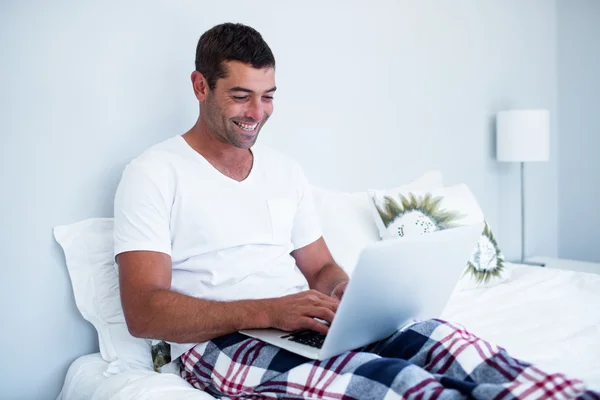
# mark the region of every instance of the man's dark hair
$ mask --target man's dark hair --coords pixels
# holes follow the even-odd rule
[[[233,60],[242,62],[256,68],[275,67],[275,60],[271,50],[258,31],[244,24],[225,23],[212,27],[201,36],[197,45],[195,63],[195,69],[204,75],[208,83],[209,88],[213,90],[218,79],[227,76],[224,62]]]

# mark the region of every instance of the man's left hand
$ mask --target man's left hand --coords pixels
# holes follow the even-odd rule
[[[334,298],[338,300],[341,300],[347,286],[348,282],[349,281],[344,281],[337,284],[332,291],[330,297]]]

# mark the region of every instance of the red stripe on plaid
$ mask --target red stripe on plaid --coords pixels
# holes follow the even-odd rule
[[[197,351],[193,350],[193,355],[198,359],[195,361],[190,357],[187,365],[190,369],[194,373],[208,381],[212,381],[212,375],[205,373],[202,369],[203,367],[207,369],[212,373],[213,369],[211,365],[203,361],[201,357]]]
[[[466,340],[464,336],[465,331],[446,322],[442,323],[452,329],[451,333],[441,339],[434,344],[429,351],[426,358],[427,362],[425,363],[428,365],[435,366],[439,364],[442,359],[449,357],[447,361],[441,366],[435,369],[441,373],[446,370],[455,360],[460,353],[467,347],[466,345],[473,343],[468,341],[467,344],[463,346],[459,346],[459,348],[455,350],[452,349],[456,343]],[[483,360],[488,358],[479,351],[478,351]],[[468,334],[467,337],[471,337],[473,335]],[[433,355],[437,352],[437,355]]]
[[[477,351],[483,362],[485,362],[509,380],[515,379],[513,375],[501,365],[493,360],[493,356],[500,353],[493,350],[491,346],[474,335],[463,329],[455,326],[445,321],[439,321],[443,324],[449,327],[454,331],[434,344],[428,353],[427,359],[431,359],[433,357],[433,353],[441,347],[439,354],[432,360],[428,364],[436,365],[443,357],[449,357],[450,366],[458,356],[466,347],[461,348],[457,351],[453,352],[449,349],[445,347],[445,344],[459,334],[460,338],[452,341],[451,345],[462,338],[467,337],[476,339],[471,343],[473,348]],[[480,345],[481,343],[485,343],[488,347],[490,354],[486,355]]]
[[[193,348],[186,353],[182,354],[181,359],[184,366],[184,370],[189,371],[186,376],[186,380],[193,386],[201,390],[205,390],[207,386],[197,377],[200,376],[210,381],[210,376],[205,373],[201,370],[201,359],[197,351]],[[188,369],[185,369],[186,365]]]
[[[231,359],[231,363],[226,374],[223,378],[219,387],[219,390],[223,393],[229,395],[235,395],[241,392],[253,392],[254,388],[243,383],[245,381],[236,382],[236,379],[241,372],[244,379],[247,375],[248,371],[252,366],[246,364],[251,353],[255,352],[262,347],[261,342],[255,339],[247,339],[239,347]],[[213,374],[218,374],[213,368]],[[251,348],[246,351],[249,346]],[[242,356],[242,351],[244,355]]]
[[[526,392],[528,394],[537,389],[543,389],[546,396],[553,396],[560,394],[567,396],[575,396],[582,392],[575,387],[578,385],[583,385],[582,381],[575,379],[567,379],[564,374],[549,374],[545,373],[536,367],[516,359],[508,358],[502,353],[501,348],[494,349],[489,343],[482,340],[471,334],[468,334],[476,339],[473,343],[473,348],[475,348],[486,363],[495,369],[509,380],[514,380],[513,384],[508,385],[513,387],[508,394],[512,394],[513,389],[525,383],[520,381],[522,377],[528,379],[534,386]],[[483,344],[484,349],[488,351],[489,355],[484,355],[481,345]],[[527,371],[529,370],[539,375],[539,377],[535,377]],[[494,361],[494,357],[501,361],[506,368],[499,363]],[[551,389],[546,388],[546,383],[550,383],[553,385]],[[562,379],[561,383],[554,382],[554,379]],[[508,370],[512,370],[517,375],[510,374]],[[439,372],[445,372],[445,369]]]
[[[408,398],[411,396],[418,394],[423,397],[425,393],[428,393],[424,390],[430,385],[434,384],[439,390],[433,389],[433,393],[429,393],[428,399],[437,399],[440,395],[443,389],[438,381],[432,378],[428,378],[423,380],[416,385],[408,389],[402,393],[402,396]]]
[[[478,355],[481,357],[482,361],[492,367],[505,378],[508,380],[516,379],[515,378],[522,370],[522,369],[516,374],[511,374],[509,370],[506,367],[516,370],[510,363],[506,358],[500,358],[501,354],[497,349],[493,349],[488,343],[478,338],[472,344],[473,348],[477,351]],[[495,361],[493,357],[498,357],[505,364],[501,364]],[[487,355],[484,350],[488,351]],[[481,346],[483,343],[483,347]]]
[[[260,351],[264,346],[263,342],[257,340],[254,344],[245,354],[241,362],[241,368],[239,368],[237,372],[232,379],[232,382],[235,382],[238,376],[241,374],[241,379],[237,386],[243,386],[242,382],[245,382],[247,378],[249,372],[252,367],[253,362],[257,359]]]
[[[276,391],[271,388],[274,386],[282,386],[288,389],[297,389],[297,391],[293,392],[289,390],[282,391],[280,390],[276,392],[283,394],[292,394],[301,395],[306,393],[306,385],[287,381],[270,381],[260,385],[260,388],[270,388],[274,392]],[[321,395],[321,399],[329,399],[338,400],[344,398],[350,398],[346,395],[337,393],[323,391]]]
[[[514,381],[509,393],[502,392],[504,397],[508,394],[513,394],[515,388],[525,383],[518,382],[522,376],[530,381],[534,386],[531,391],[527,391],[527,395],[538,388],[545,390],[545,396],[553,396],[560,394],[567,396],[576,396],[578,391],[576,387],[577,384],[583,384],[580,380],[568,379],[562,374],[554,374],[550,375],[543,372],[536,367],[512,358],[508,358],[502,353],[501,348],[494,349],[489,343],[484,341],[469,333],[470,336],[475,338],[476,340],[472,342],[474,348],[486,363],[492,367],[508,379]],[[540,377],[535,377],[526,371],[529,370],[538,374]],[[563,382],[558,384],[554,382],[554,378],[560,378]],[[554,386],[550,389],[545,386],[548,381]],[[481,344],[483,344],[483,348],[489,352],[489,354],[484,354]],[[495,357],[504,364],[502,365],[494,360]],[[516,375],[510,374],[509,369],[516,373]],[[439,372],[442,374],[445,370]],[[526,398],[520,396],[517,398]],[[547,397],[541,396],[542,399]]]
[[[242,385],[237,385],[238,391],[229,390],[236,387],[233,383],[228,380],[224,375],[220,374],[217,370],[213,369],[212,372],[212,381],[216,388],[222,393],[228,395],[236,395],[243,391],[246,392],[250,391],[254,391],[254,387]]]
[[[435,399],[439,398],[443,393],[445,389],[446,388],[440,387],[436,388],[435,388],[433,393],[432,394],[430,398]]]
[[[502,349],[498,349],[500,350],[493,353],[493,357],[495,357],[514,373],[514,375],[507,370],[500,368],[500,364],[493,360],[492,356],[484,361],[487,363],[487,364],[495,368],[498,372],[502,373],[504,377],[511,381],[516,379],[526,371],[527,368],[531,368],[541,374],[546,375],[538,369],[528,364],[521,362],[517,362],[517,360],[513,358],[508,358],[502,353]],[[495,352],[488,343],[482,340],[483,345],[491,352]],[[525,377],[529,379],[535,379],[526,373],[525,372]]]
[[[191,369],[208,380],[222,393],[229,395],[239,394],[240,391],[250,392],[254,391],[253,387],[240,384],[237,385],[229,380],[228,374],[232,373],[233,369],[239,365],[235,360],[231,360],[230,369],[229,367],[226,375],[221,374],[212,366],[204,361],[201,355],[195,351],[195,347],[187,353],[192,353],[197,358],[197,362],[190,365]],[[202,372],[200,368],[202,365],[211,371],[211,375],[209,376]],[[237,388],[237,392],[230,390]]]
[[[543,389],[546,396],[561,394],[568,396],[576,396],[577,392],[582,393],[575,386],[583,383],[579,380],[573,379],[567,379],[561,374],[548,375],[544,373],[537,368],[520,361],[512,359],[508,360],[501,351],[493,349],[491,345],[462,329],[455,327],[451,324],[446,324],[457,330],[456,332],[447,336],[434,345],[435,348],[448,341],[459,333],[466,341],[465,334],[472,340],[455,351],[451,351],[448,349],[441,350],[439,355],[433,360],[434,365],[442,358],[449,355],[450,357],[444,365],[439,369],[439,373],[445,372],[452,364],[455,358],[470,344],[478,353],[484,362],[500,373],[509,380],[518,379],[519,376],[528,379],[534,386],[531,390]],[[497,398],[503,398],[513,393],[515,388],[525,384],[517,381],[510,385],[508,392],[504,391]],[[526,372],[528,368],[542,376],[537,378]],[[559,375],[564,382],[558,384],[554,383],[553,379]],[[549,379],[554,386],[550,389],[544,387]],[[517,378],[504,367],[505,366],[517,373]],[[495,356],[503,362],[504,366],[497,362],[492,358]],[[454,345],[457,339],[454,339],[450,344],[450,348]],[[485,355],[484,349],[490,353]]]
[[[313,393],[319,395],[319,392],[321,392],[321,389],[317,389],[317,388],[321,383],[326,375],[330,370],[337,357],[333,357],[327,360],[327,361],[321,370],[321,374],[320,375],[317,379],[315,385]]]
[[[576,396],[581,393],[581,390],[576,387],[579,386],[584,387],[583,381],[576,379],[569,379],[563,374],[548,374],[542,371],[534,365],[530,365],[515,359],[508,359],[505,355],[500,352],[496,353],[497,358],[518,374],[514,381],[510,386],[518,387],[524,381],[520,378],[525,378],[532,382],[536,382],[537,386],[542,378],[544,382],[548,379],[560,378],[564,381],[560,384],[555,384],[555,394],[562,394],[566,396]],[[537,378],[527,371],[529,371],[539,375]],[[483,342],[486,346],[490,346],[487,342]],[[518,363],[518,366],[513,365]]]
[[[351,397],[343,394],[328,392],[327,389],[344,368],[357,353],[351,352],[339,356],[333,357],[328,360],[328,364],[342,359],[334,370],[328,370],[330,366],[322,372],[322,376],[328,372],[330,373],[330,378],[322,385],[322,389],[317,387],[321,380],[320,378],[314,386],[315,387],[310,387],[308,379],[306,384],[299,384],[294,382],[284,381],[270,381],[261,385],[261,388],[267,388],[275,386],[283,386],[292,389],[297,389],[296,395],[316,395],[323,399],[351,399]],[[315,367],[313,363],[310,374],[314,377]],[[278,391],[278,393],[289,394],[289,391]],[[316,361],[315,364],[319,363],[320,366],[320,362]]]
[[[505,399],[508,395],[512,396],[512,392],[510,388],[506,387],[508,388],[504,388],[499,394],[495,396],[492,400],[501,400]]]
[[[322,362],[318,360],[313,362],[310,372],[305,385],[307,387],[307,391],[309,395],[312,395],[316,389],[312,384],[312,380]]]
[[[183,366],[180,371],[180,374],[184,380],[185,380],[191,385],[196,388],[200,388],[201,386],[200,381],[197,377],[192,371],[194,370],[192,369],[189,370],[185,367],[189,367],[188,361],[189,359],[188,352],[181,356]]]
[[[562,389],[564,389],[566,385],[566,381],[563,377],[559,375],[555,375],[551,374],[546,376],[542,381],[537,381],[533,383],[533,386],[522,394],[522,398],[527,398],[529,393],[533,393],[538,389],[542,389],[544,393],[541,398],[549,398],[553,397],[558,394],[565,394]]]
[[[348,352],[344,357],[344,358],[331,374],[328,380],[324,383],[323,388],[323,390],[329,387],[333,381],[339,374],[345,366],[349,363],[351,359],[355,357],[357,353],[353,352]],[[338,360],[340,356],[339,355]],[[321,391],[318,392],[321,393]]]
[[[247,347],[251,345],[253,339],[245,339],[240,345],[235,352],[231,358],[232,362],[231,362],[227,371],[224,378],[224,381],[227,386],[227,389],[239,389],[239,387],[234,387],[235,383],[231,379],[232,375],[236,375],[237,370],[240,368],[240,364],[238,361],[240,358],[241,354],[243,354]]]
[[[473,346],[477,351],[480,356],[485,360],[486,357],[479,348],[476,338],[472,336],[467,339],[463,337],[456,338],[452,340],[448,347],[448,350],[453,357],[448,357],[444,364],[437,370],[440,374],[445,373],[452,365],[456,361],[452,358],[457,358],[462,352],[470,346]],[[464,343],[454,350],[451,350],[455,344],[459,343],[464,340]]]
[[[542,377],[538,378],[534,377],[526,372],[522,374],[529,381],[521,380],[521,376],[508,386],[512,392],[521,386],[531,386],[516,397],[519,399],[539,399],[556,398],[557,395],[561,395],[567,398],[575,398],[579,395],[583,394],[582,390],[576,388],[577,383],[584,385],[581,381],[567,379],[563,374],[545,374],[538,370]],[[542,392],[535,397],[532,397],[532,394],[541,389]],[[545,386],[549,383],[549,387]]]
[[[450,341],[450,346],[456,342],[455,336],[460,335],[459,329],[450,324],[446,322],[442,322],[443,325],[449,326],[453,330],[449,334],[436,342],[427,353],[426,362],[425,364],[434,366],[438,364],[440,360],[449,355],[454,358],[454,354],[450,352],[446,345],[446,343]],[[433,355],[437,352],[437,355]]]
[[[323,392],[341,371],[344,365],[346,365],[349,360],[352,356],[344,355],[338,355],[340,356],[333,357],[329,359],[325,367],[321,368],[321,376],[313,386],[312,383],[312,377],[313,377],[317,367],[321,366],[322,361],[316,361],[313,363],[313,367],[309,376],[309,379],[306,384],[307,388],[307,393],[311,395],[316,394],[318,395]],[[318,386],[326,372],[331,372],[331,376],[325,384],[322,389],[319,389]],[[343,366],[338,366],[334,371],[330,371],[331,365],[342,358],[346,358],[339,364]]]
[[[579,395],[575,391],[574,385],[572,384],[572,380],[570,380],[560,374],[562,377],[563,381],[561,384],[557,385],[555,383],[555,391],[556,393],[560,393],[569,396],[575,396]],[[571,393],[568,393],[569,389]]]
[[[199,380],[195,377],[195,375],[187,370],[183,370],[185,371],[181,371],[180,376],[193,387],[200,390],[204,390],[201,385]]]

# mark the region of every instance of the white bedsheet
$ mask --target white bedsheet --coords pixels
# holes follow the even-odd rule
[[[128,371],[111,377],[97,389],[91,400],[131,400],[135,399],[154,400],[214,400],[214,397],[204,392],[194,388],[177,375],[170,373],[159,374],[151,371]]]
[[[95,392],[107,378],[102,374],[107,370],[108,363],[102,359],[100,353],[96,353],[85,355],[80,357],[71,364],[68,371],[62,388],[56,400],[90,400]]]
[[[507,349],[511,355],[536,364],[547,371],[565,372],[572,377],[584,380],[591,389],[600,390],[600,275],[585,273],[509,264],[512,274],[510,281],[494,287],[454,292],[441,318],[460,323],[474,333]],[[106,378],[102,373],[107,365],[97,354],[82,357],[72,365],[58,400],[103,399],[124,400],[144,399],[151,400],[189,400],[212,399],[210,395],[194,389],[175,374],[162,374],[146,371],[130,371]]]
[[[159,374],[152,371],[135,370],[124,372],[117,375],[104,376],[109,363],[103,360],[99,352],[80,357],[72,363],[68,371],[61,391],[56,400],[139,400],[143,399],[170,400],[214,400],[214,398],[206,393],[194,388],[178,376],[172,373]]]
[[[491,288],[459,292],[453,294],[443,313],[442,318],[460,323],[473,333],[486,340],[502,346],[513,356],[535,364],[547,371],[563,372],[573,377],[584,380],[591,389],[600,390],[600,275],[596,274],[544,268],[540,267],[511,265],[511,279],[507,282]]]

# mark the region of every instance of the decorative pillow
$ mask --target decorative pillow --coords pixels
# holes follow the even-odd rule
[[[323,232],[324,239],[335,260],[350,275],[358,261],[360,253],[364,247],[380,240],[377,224],[373,220],[371,199],[366,191],[350,193],[326,189],[318,187],[312,187],[315,206]],[[427,190],[443,186],[442,174],[438,171],[429,171],[417,179],[403,186],[389,190],[394,192],[411,188]]]
[[[505,265],[504,255],[500,249],[490,227],[486,220],[482,234],[470,259],[467,264],[465,274],[470,276],[475,285],[470,286],[492,286],[508,279],[508,270]],[[460,285],[465,288],[470,285]]]
[[[495,285],[507,279],[507,271],[504,267],[504,257],[480,208],[473,194],[466,185],[462,184],[449,187],[426,190],[419,190],[411,189],[386,191],[376,190],[368,190],[371,201],[372,214],[377,224],[381,239],[387,240],[408,235],[424,234],[445,229],[485,222],[485,227],[479,240],[470,258],[467,262],[463,276],[457,286],[461,289]]]
[[[69,225],[54,227],[54,237],[63,249],[77,307],[84,319],[92,323],[98,334],[100,352],[103,359],[110,363],[105,374],[114,374],[131,369],[153,370],[149,344],[147,340],[133,337],[128,331],[123,313],[120,299],[118,277],[113,256],[113,218],[92,218]]]

